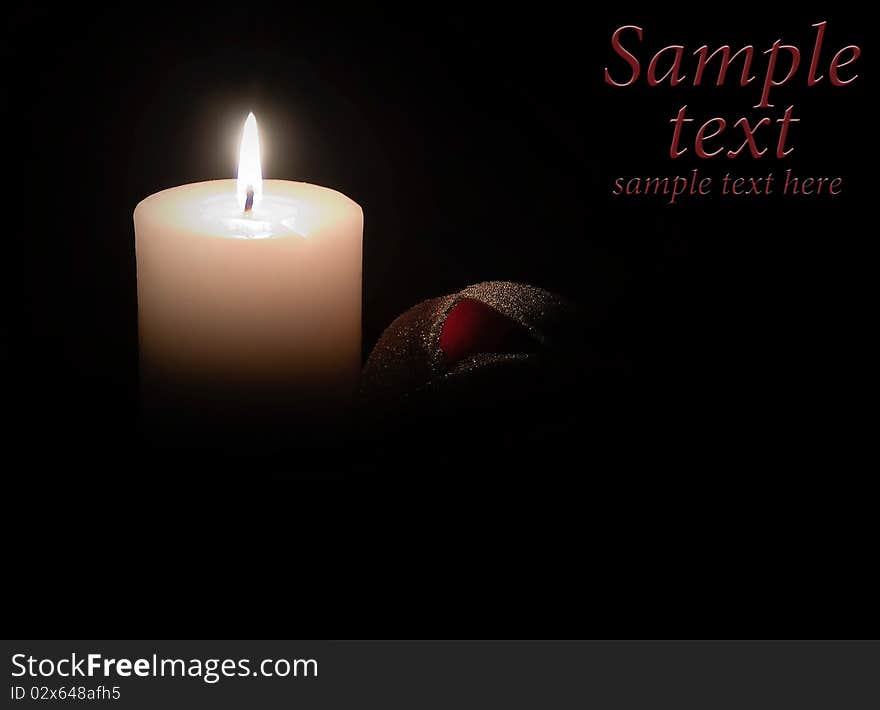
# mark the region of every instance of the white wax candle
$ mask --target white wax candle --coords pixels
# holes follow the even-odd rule
[[[267,179],[252,174],[242,181],[242,169],[253,160],[244,156],[244,141],[238,184],[233,180],[218,180],[175,187],[147,197],[135,209],[140,358],[145,398],[179,406],[182,396],[192,408],[220,405],[247,407],[262,402],[288,403],[291,409],[333,408],[353,393],[360,373],[362,248],[363,213],[359,205],[338,191],[303,183]]]

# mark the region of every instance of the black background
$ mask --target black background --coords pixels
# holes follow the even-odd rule
[[[867,471],[870,262],[869,51],[862,17],[837,5],[819,13],[761,10],[621,7],[590,15],[562,3],[519,8],[466,5],[369,7],[296,3],[244,2],[100,6],[21,4],[7,10],[2,38],[7,240],[3,282],[7,377],[10,582],[31,604],[17,607],[22,624],[45,623],[46,633],[125,635],[520,636],[857,636],[865,634]],[[280,480],[255,462],[168,459],[145,449],[137,433],[137,320],[132,208],[142,197],[169,186],[234,175],[236,137],[248,109],[256,112],[264,139],[265,175],[333,186],[364,206],[364,355],[395,316],[419,301],[486,279],[517,279],[560,292],[581,304],[596,371],[559,416],[568,424],[561,440],[445,457],[439,467],[412,451],[385,460],[345,441],[340,472],[308,481]],[[794,155],[786,160],[668,160],[669,120],[685,102],[696,118],[755,116],[759,88],[609,87],[601,82],[603,66],[623,66],[610,50],[610,34],[621,23],[645,27],[640,59],[670,43],[768,47],[777,36],[802,47],[802,71],[775,94],[771,118],[795,104]],[[844,194],[834,198],[684,199],[674,207],[657,200],[611,198],[615,176],[684,174],[695,166],[712,175],[797,172],[844,177]],[[841,45],[860,44],[859,79],[848,87],[804,86],[816,21],[829,20],[821,70]]]

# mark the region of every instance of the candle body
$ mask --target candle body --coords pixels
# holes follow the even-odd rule
[[[146,198],[135,209],[140,361],[144,405],[180,412],[250,416],[334,411],[353,395],[359,378],[361,351],[362,209],[339,192],[303,183],[269,180],[264,182],[263,203],[247,218],[236,208],[234,180],[220,180],[172,188]]]

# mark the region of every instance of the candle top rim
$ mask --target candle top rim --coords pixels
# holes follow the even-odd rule
[[[163,195],[167,196],[170,192],[187,188],[193,188],[206,187],[213,184],[227,183],[233,187],[232,193],[233,197],[235,193],[236,178],[220,178],[181,184],[162,189],[143,198],[135,205],[135,213],[143,205]],[[262,183],[267,187],[278,187],[282,185],[293,185],[337,195],[362,211],[361,205],[347,195],[335,189],[303,181],[298,181],[270,178],[265,178]],[[268,196],[272,196],[272,192],[267,190]]]
[[[134,223],[152,223],[158,227],[196,236],[256,240],[311,236],[323,233],[333,225],[356,221],[363,223],[363,210],[356,202],[339,191],[309,183],[284,180],[265,180],[261,207],[248,214],[241,213],[236,194],[236,181],[231,178],[178,185],[155,193],[140,201],[134,211]]]

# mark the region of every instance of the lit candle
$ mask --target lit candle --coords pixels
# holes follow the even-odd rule
[[[300,412],[336,410],[355,390],[360,370],[361,343],[362,209],[352,200],[335,190],[297,182],[262,179],[257,123],[250,113],[242,135],[237,180],[215,180],[176,187],[153,194],[138,204],[134,212],[136,242],[140,361],[145,404],[205,413],[238,411],[243,417],[280,409]]]

